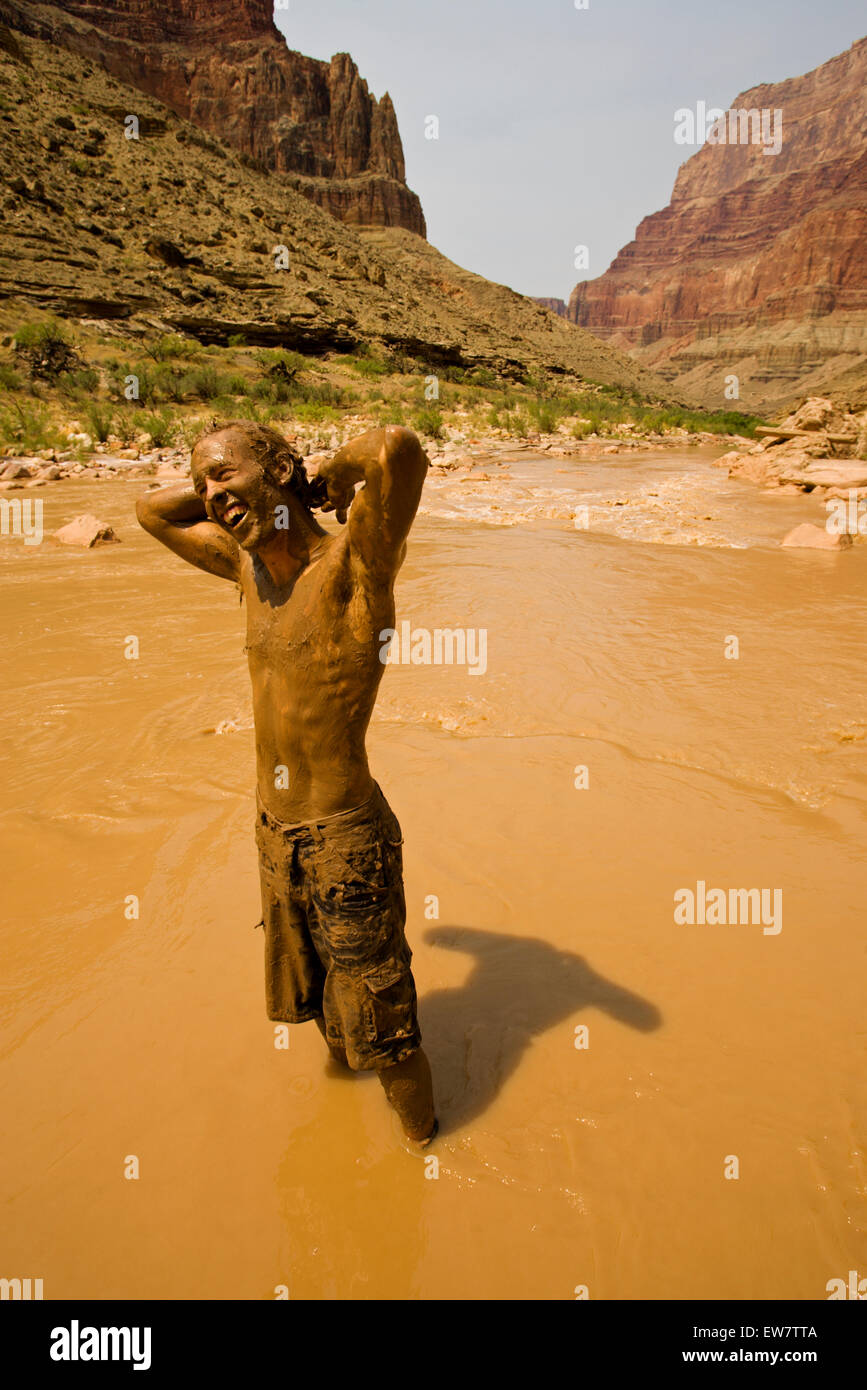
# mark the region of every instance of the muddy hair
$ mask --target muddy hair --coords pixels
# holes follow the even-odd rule
[[[214,421],[199,438],[197,445],[213,434],[230,431],[243,436],[267,480],[276,488],[289,490],[307,509],[312,510],[325,500],[321,486],[309,478],[301,455],[294,450],[286,439],[271,427],[246,419],[221,422]]]

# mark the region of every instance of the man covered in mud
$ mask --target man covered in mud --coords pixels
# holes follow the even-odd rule
[[[355,1070],[375,1069],[409,1139],[424,1148],[437,1131],[429,1063],[421,1048],[410,949],[406,940],[400,826],[369,770],[364,739],[383,672],[380,631],[394,626],[394,584],[429,462],[414,433],[396,426],[373,430],[340,448],[310,480],[302,460],[276,431],[240,420],[201,437],[192,453],[192,480],[149,493],[138,502],[137,515],[144,529],[189,563],[239,585],[247,604],[247,651],[252,684],[257,757],[257,838],[262,886],[267,1013],[272,1020],[293,1023],[314,1019],[336,1061]],[[334,513],[346,530],[330,535],[314,517],[313,508]]]

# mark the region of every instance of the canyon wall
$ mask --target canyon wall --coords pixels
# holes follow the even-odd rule
[[[772,408],[801,393],[867,377],[867,39],[804,76],[751,89],[734,99],[731,109],[780,111],[782,139],[779,154],[765,154],[760,143],[706,143],[680,168],[668,207],[642,220],[634,237],[602,276],[576,285],[567,310],[570,320],[620,345],[709,404],[725,405],[724,382],[732,373],[739,378],[742,402]]]
[[[176,113],[233,146],[258,167],[283,174],[297,190],[341,220],[356,225],[400,226],[424,236],[426,228],[420,201],[406,185],[403,150],[393,105],[387,93],[377,102],[349,54],[340,53],[326,63],[292,51],[274,24],[270,0],[117,0],[113,3],[28,4],[21,0],[0,0],[0,19],[12,27],[80,54],[123,82],[156,97]]]
[[[665,387],[628,356],[528,299],[449,262],[425,239],[400,226],[343,225],[271,171],[264,171],[148,94],[122,84],[101,66],[53,43],[4,29],[0,25],[0,338],[8,339],[37,312],[98,322],[101,332],[125,342],[175,332],[214,345],[241,339],[251,347],[283,347],[318,356],[368,348],[429,373],[446,367],[481,368],[510,381],[543,376],[573,387],[578,379],[602,382],[658,400],[671,399]],[[125,116],[134,111],[140,119],[140,143],[126,139]],[[274,255],[281,245],[289,249],[288,265]]]

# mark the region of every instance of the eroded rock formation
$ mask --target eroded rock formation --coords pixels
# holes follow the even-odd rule
[[[807,390],[832,387],[845,372],[857,383],[867,374],[867,38],[803,77],[751,89],[736,98],[731,109],[782,112],[782,141],[779,154],[764,154],[761,144],[705,144],[679,170],[669,206],[641,221],[633,241],[620,252],[604,275],[576,286],[567,309],[571,320],[618,344],[712,405],[722,406],[725,376],[739,375],[742,403],[775,408]]]
[[[113,3],[30,4],[22,0],[0,0],[0,19],[12,27],[70,49],[99,64],[118,79],[151,94],[181,116],[235,147],[262,169],[285,173],[297,190],[345,222],[360,225],[400,226],[424,236],[426,228],[420,202],[406,185],[403,151],[393,105],[387,93],[377,102],[349,54],[339,53],[326,63],[291,51],[273,21],[271,0],[117,0]]]

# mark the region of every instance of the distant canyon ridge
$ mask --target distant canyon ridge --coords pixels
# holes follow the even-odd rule
[[[372,96],[350,55],[341,52],[326,63],[290,50],[273,20],[273,0],[109,0],[103,3],[69,0],[62,5],[0,0],[0,19],[12,28],[69,49],[102,66],[112,76],[153,96],[180,116],[236,148],[260,169],[281,172],[299,192],[343,222],[356,225],[403,227],[425,237],[425,221],[419,198],[406,186],[403,150],[393,105],[387,93],[379,100]]]
[[[668,207],[645,218],[603,276],[577,284],[569,300],[541,299],[537,302],[625,350],[685,394],[712,408],[733,405],[733,388],[742,407],[775,411],[801,396],[835,392],[867,398],[867,39],[863,39],[805,76],[752,88],[733,100],[731,110],[783,113],[779,154],[766,154],[762,143],[706,143],[680,167]]]

